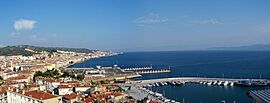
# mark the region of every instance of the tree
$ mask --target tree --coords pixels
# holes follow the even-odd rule
[[[43,73],[41,71],[37,71],[36,73],[35,71],[34,77],[41,76],[43,76]]]
[[[84,75],[77,75],[76,79],[80,80],[81,82],[84,78]]]
[[[105,81],[101,80],[100,82],[101,84],[105,84]]]
[[[59,71],[55,69],[53,72],[53,75],[58,76],[60,75]]]

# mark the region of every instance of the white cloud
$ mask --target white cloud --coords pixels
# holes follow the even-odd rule
[[[149,13],[149,14],[145,16],[139,17],[133,21],[135,22],[133,23],[142,24],[156,24],[166,22],[168,21],[168,18],[158,16],[160,15],[156,13]]]
[[[212,25],[218,24],[222,24],[224,23],[216,19],[207,19],[205,20],[200,20],[192,21],[192,23],[199,24],[214,24]]]
[[[18,20],[16,20],[14,24],[14,29],[17,30],[32,30],[35,26],[36,23],[38,23],[34,20],[20,19]]]

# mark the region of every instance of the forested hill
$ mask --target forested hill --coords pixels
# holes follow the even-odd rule
[[[30,56],[37,53],[37,52],[46,51],[50,53],[56,52],[57,50],[64,51],[69,51],[83,53],[90,53],[94,51],[97,51],[95,50],[91,50],[84,48],[73,48],[57,47],[42,47],[26,45],[17,45],[15,46],[9,46],[1,47],[0,50],[0,55],[3,56],[19,55]],[[33,52],[34,50],[36,52]],[[32,49],[33,51],[31,51]]]

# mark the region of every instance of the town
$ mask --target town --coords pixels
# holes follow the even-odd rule
[[[125,102],[134,102],[134,100],[124,93],[122,88],[114,83],[121,82],[117,80],[125,77],[132,78],[140,75],[136,73],[130,72],[123,72],[118,69],[111,68],[101,69],[87,69],[86,71],[82,68],[74,68],[72,69],[67,67],[69,66],[90,59],[115,55],[119,54],[114,52],[108,51],[102,51],[96,50],[90,53],[84,53],[68,51],[63,51],[57,50],[56,52],[50,53],[46,51],[42,51],[38,52],[27,48],[25,51],[36,52],[31,56],[16,55],[6,56],[0,56],[0,73],[1,77],[0,100],[1,103],[75,103],[73,102],[79,103],[83,102],[88,103],[92,103]]]

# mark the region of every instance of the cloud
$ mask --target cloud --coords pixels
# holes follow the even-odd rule
[[[134,23],[141,25],[144,24],[154,24],[163,23],[168,21],[168,18],[158,16],[160,15],[156,13],[149,13],[148,15],[139,17],[138,18],[134,20]]]
[[[192,23],[199,24],[212,24],[213,25],[218,24],[222,24],[224,23],[216,19],[206,19],[204,20],[200,20],[192,21]]]
[[[35,26],[36,23],[38,23],[34,20],[20,19],[18,20],[16,20],[14,24],[14,29],[18,31],[19,30],[32,30]]]

